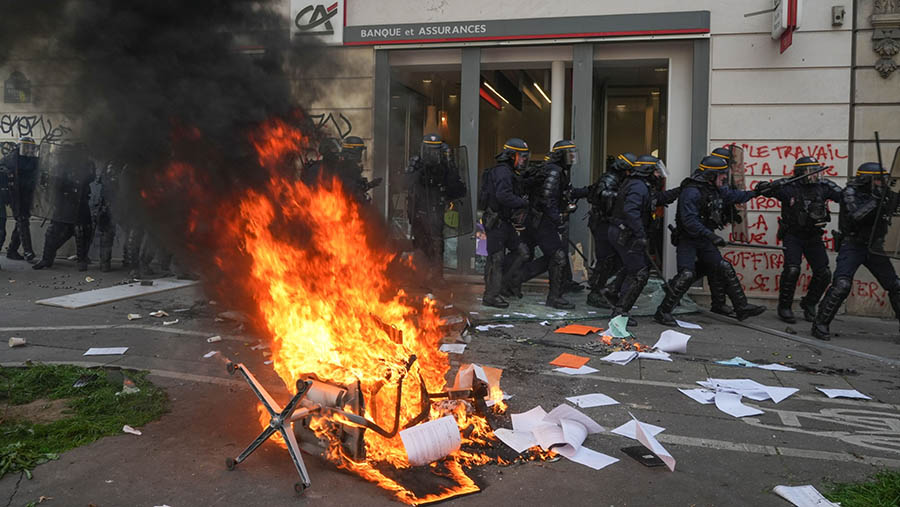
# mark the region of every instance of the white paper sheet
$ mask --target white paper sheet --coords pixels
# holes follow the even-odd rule
[[[618,404],[619,402],[604,394],[600,393],[591,393],[593,394],[588,394],[570,397],[567,397],[566,400],[581,408],[588,408],[600,406],[605,406]]]
[[[770,398],[774,403],[778,403],[800,390],[799,389],[786,387],[774,386],[766,386],[749,379],[707,379],[707,381],[697,381],[698,384],[711,390],[736,393],[753,400],[758,401],[763,401]]]
[[[461,442],[461,438],[458,426],[453,416],[447,416],[434,420],[400,431],[401,438],[407,453],[409,463],[414,466],[424,465],[444,457],[459,449]]]
[[[702,404],[713,404],[715,399],[715,392],[705,389],[679,389],[679,391],[698,402]]]
[[[441,344],[440,351],[448,353],[457,354],[463,354],[466,348],[466,344]]]
[[[511,414],[511,418],[513,430],[518,431],[525,431],[530,432],[536,427],[544,423],[544,419],[547,415],[547,413],[541,406],[537,406],[524,413]]]
[[[637,419],[633,419],[610,432],[634,439],[637,439],[636,429],[637,423]],[[642,423],[644,432],[649,436],[654,436],[665,430],[664,428],[647,423]]]
[[[601,360],[621,365],[627,365],[631,361],[638,356],[638,353],[634,351],[617,351],[619,352],[614,352],[600,359]]]
[[[125,354],[129,347],[91,347],[82,355],[87,356],[115,355],[121,355]]]
[[[216,350],[213,351],[211,351],[205,354],[204,354],[203,358],[210,358],[220,352]]]
[[[584,426],[589,433],[596,433],[605,432],[604,428],[589,417],[571,406],[564,404],[560,404],[544,417],[544,422],[557,423],[561,424],[562,421],[567,420],[577,421]]]
[[[532,432],[539,446],[546,451],[551,449],[557,445],[556,451],[560,451],[559,447],[565,445],[565,438],[561,425],[545,422],[533,428]]]
[[[488,324],[486,325],[482,325],[476,326],[476,330],[481,331],[485,331],[489,330],[493,328],[512,328],[515,326],[511,324]]]
[[[679,325],[677,326],[688,329],[703,329],[700,325],[676,319],[676,323]]]
[[[570,375],[581,375],[593,373],[598,371],[600,371],[596,369],[586,365],[576,369],[574,368],[562,367],[556,368],[553,370]]]
[[[648,449],[661,459],[671,471],[675,470],[676,461],[668,451],[650,434],[650,429],[643,423],[634,419],[636,423],[636,439]]]
[[[790,486],[780,485],[773,489],[774,493],[798,507],[840,507],[840,505],[829,501],[814,487],[810,485],[798,486]]]
[[[817,387],[816,389],[820,391],[830,398],[840,397],[862,399],[871,400],[872,398],[853,389],[829,389]]]
[[[567,459],[589,467],[596,470],[599,470],[619,461],[618,459],[582,446],[573,456],[567,456]]]
[[[667,352],[686,353],[687,342],[692,336],[673,330],[665,330],[660,335],[658,340],[652,348]]]
[[[668,353],[664,351],[660,350],[659,351],[649,352],[639,352],[638,358],[642,359],[655,360],[659,360],[671,362],[673,361]]]
[[[537,445],[536,439],[531,431],[519,431],[502,428],[498,428],[493,431],[494,435],[505,444],[510,447],[518,453],[522,453],[529,448]]]
[[[755,367],[762,369],[773,371],[796,371],[796,369],[791,367],[775,363],[772,364],[758,365]]]
[[[742,417],[763,414],[764,412],[755,408],[747,406],[741,403],[741,394],[722,392],[715,393],[715,404],[719,410],[735,417]]]

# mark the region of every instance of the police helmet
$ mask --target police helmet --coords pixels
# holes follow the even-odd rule
[[[617,156],[614,161],[610,164],[609,169],[618,172],[624,172],[633,168],[637,160],[637,156],[630,152],[625,152]]]
[[[715,183],[720,175],[728,173],[728,163],[724,158],[714,155],[710,155],[703,158],[692,176],[694,179],[711,183]]]
[[[343,139],[341,154],[346,159],[362,162],[365,158],[366,148],[364,141],[358,136],[349,136]]]
[[[632,176],[645,177],[649,177],[656,171],[656,167],[658,160],[657,158],[650,155],[640,155],[635,162],[634,166],[629,171]]]
[[[341,141],[333,137],[326,137],[320,141],[318,148],[318,152],[323,159],[333,160],[339,155],[342,149],[342,145]]]
[[[795,177],[805,175],[818,170],[823,166],[815,157],[806,156],[798,159],[796,161],[793,168],[793,174]],[[819,172],[814,175],[811,175],[803,180],[805,182],[812,183],[818,181],[819,177]]]
[[[723,159],[727,162],[731,160],[732,156],[732,152],[731,145],[725,147],[720,147],[716,148],[711,152],[710,156],[715,156]]]
[[[428,164],[436,164],[440,162],[442,151],[443,142],[440,136],[433,133],[424,135],[420,149],[420,157],[422,161]]]
[[[858,176],[887,176],[888,173],[885,168],[876,162],[866,162],[858,167],[856,175]]]
[[[26,157],[38,157],[38,146],[33,138],[27,136],[23,136],[18,140],[19,156]]]
[[[511,162],[515,169],[520,170],[524,170],[527,166],[530,155],[530,151],[527,144],[524,140],[517,138],[510,138],[505,142],[501,151],[495,158],[499,162]]]
[[[572,167],[577,161],[577,149],[574,141],[568,140],[562,140],[556,142],[553,146],[548,160],[551,162],[560,164],[566,167]]]

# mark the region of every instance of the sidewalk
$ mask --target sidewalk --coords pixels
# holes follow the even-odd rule
[[[601,355],[580,347],[593,338],[554,334],[553,327],[533,322],[514,322],[514,327],[475,332],[463,356],[452,356],[451,378],[460,363],[476,362],[505,369],[500,386],[510,395],[510,413],[523,412],[539,404],[548,411],[572,395],[603,392],[621,404],[582,410],[609,430],[631,418],[667,428],[658,438],[678,462],[674,473],[664,468],[645,468],[618,450],[636,442],[607,432],[590,436],[584,445],[621,460],[599,472],[566,460],[501,467],[490,465],[470,471],[483,492],[454,500],[455,505],[491,506],[518,503],[554,505],[787,505],[770,492],[777,484],[812,484],[824,490],[823,480],[858,481],[884,466],[900,467],[900,384],[897,365],[793,340],[694,313],[679,317],[702,326],[703,330],[678,330],[692,335],[687,354],[673,356],[673,363],[638,359],[623,367],[598,360]],[[277,383],[261,352],[249,348],[257,339],[242,332],[234,321],[214,322],[222,308],[211,304],[198,288],[182,289],[80,310],[67,310],[34,305],[33,300],[115,284],[125,273],[76,272],[72,262],[61,261],[54,270],[34,271],[24,264],[4,260],[0,280],[0,337],[23,336],[29,341],[26,347],[2,350],[0,361],[4,366],[31,361],[85,362],[82,352],[91,346],[129,346],[125,356],[100,358],[113,365],[151,370],[152,380],[168,390],[172,412],[142,428],[143,436],[121,434],[63,454],[59,460],[36,468],[33,481],[10,475],[0,480],[0,499],[10,499],[9,505],[24,505],[43,496],[55,498],[45,505],[293,505],[397,505],[388,493],[314,456],[305,456],[313,486],[298,500],[291,489],[296,477],[286,451],[267,443],[233,472],[225,470],[224,458],[237,454],[259,433],[254,396],[240,379],[228,376],[219,359],[202,359],[211,349],[246,364],[267,386]],[[676,390],[707,378],[751,378],[764,384],[797,387],[800,391],[779,404],[749,402],[767,412],[762,416],[737,419],[718,411],[714,405],[700,405]],[[835,321],[832,330],[839,334],[828,344],[896,360],[900,359],[896,321],[844,316]],[[591,357],[594,374],[574,377],[554,372],[547,363],[563,351]],[[759,363],[784,362],[798,371],[780,372],[723,366],[713,362],[738,356]],[[632,331],[640,342],[651,346],[664,328],[643,317]],[[874,398],[870,401],[825,398],[815,387],[856,389]],[[146,314],[160,308],[179,318],[179,324],[165,327]],[[784,332],[786,326],[769,311],[751,323]],[[809,335],[806,323],[793,326],[800,337]],[[605,317],[581,322],[607,327]],[[223,341],[209,345],[205,338],[221,334]],[[127,313],[141,313],[142,320],[126,321]],[[583,307],[583,295],[571,299]]]

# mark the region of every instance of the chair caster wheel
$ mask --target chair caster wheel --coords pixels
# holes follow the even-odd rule
[[[225,461],[226,466],[227,470],[231,471],[234,470],[235,466],[236,466],[236,462],[234,458],[228,457]]]
[[[298,495],[302,495],[304,492],[308,487],[309,486],[301,482],[297,482],[294,485],[294,489],[295,491]]]

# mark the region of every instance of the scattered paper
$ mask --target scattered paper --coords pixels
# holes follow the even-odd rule
[[[543,321],[541,321],[540,324],[542,326],[549,326],[549,321],[545,320]]]
[[[17,337],[11,337],[8,342],[8,344],[10,348],[23,346],[26,345],[26,340],[25,338]]]
[[[872,398],[853,389],[829,389],[817,387],[816,389],[820,391],[830,398],[840,397],[862,399],[871,400]]]
[[[682,353],[686,353],[687,342],[692,336],[672,330],[665,330],[660,335],[658,340],[653,348],[666,352]]]
[[[679,327],[689,329],[703,329],[700,325],[692,323],[679,320],[676,319],[676,322]]]
[[[149,315],[153,317],[168,317],[169,315],[168,313],[162,310],[157,310],[159,311],[150,312]]]
[[[514,312],[511,314],[527,318],[534,318],[538,316],[535,314],[518,312]]]
[[[128,425],[124,425],[122,429],[123,432],[139,436],[143,435],[142,434],[142,432]]]
[[[567,397],[566,400],[581,408],[588,408],[600,406],[604,406],[618,404],[618,402],[605,394],[597,393],[591,393],[593,394],[588,394],[570,397]]]
[[[502,428],[498,428],[493,431],[494,435],[499,439],[518,453],[522,453],[529,448],[538,445],[534,435],[531,431],[519,431]]]
[[[643,359],[659,360],[672,362],[673,361],[668,353],[664,351],[660,350],[659,351],[649,352],[638,352],[638,358]]]
[[[717,392],[715,395],[715,406],[721,411],[735,417],[743,417],[753,415],[759,415],[765,413],[761,410],[741,404],[742,395],[734,393],[722,392]]]
[[[609,335],[615,338],[625,338],[631,336],[631,333],[627,330],[628,316],[624,315],[620,315],[610,319],[608,326],[608,331]]]
[[[531,432],[535,428],[543,423],[547,413],[541,406],[537,406],[524,413],[511,414],[511,419],[514,432],[515,431]]]
[[[85,282],[90,283],[95,281],[95,279],[89,276],[86,276],[85,278]]]
[[[602,328],[577,324],[572,324],[556,329],[553,333],[562,334],[569,334],[585,336],[586,334],[597,332],[602,330]]]
[[[570,460],[589,467],[596,470],[599,470],[619,461],[618,459],[582,446],[573,456],[566,456]]]
[[[629,438],[637,440],[637,435],[636,430],[638,421],[636,419],[632,418],[633,419],[615,429],[611,430],[611,432]],[[664,431],[664,428],[647,423],[641,423],[645,434],[649,436],[654,436]]]
[[[179,322],[179,319],[176,319],[172,321],[164,321],[162,325],[164,326],[168,326],[176,324]]]
[[[463,354],[466,348],[466,344],[441,344],[440,351],[448,353],[459,354]]]
[[[553,370],[570,375],[581,375],[593,373],[598,371],[600,371],[596,369],[589,366],[583,366],[577,369],[564,367],[556,368]]]
[[[511,324],[488,324],[484,325],[475,326],[477,331],[487,331],[493,328],[512,328],[515,326]]]
[[[778,364],[772,364],[762,365],[746,360],[739,356],[732,358],[733,359],[716,361],[717,364],[730,366],[751,367],[774,371],[795,371],[794,368]]]
[[[125,354],[129,347],[108,347],[104,348],[98,347],[91,347],[82,355],[86,356],[115,355],[121,355]]]
[[[207,339],[207,342],[210,343],[220,342],[222,340],[221,336],[217,335],[215,336],[213,336]]]
[[[582,425],[588,433],[597,433],[604,432],[605,429],[588,416],[569,405],[561,404],[555,408],[543,418],[545,422],[562,424],[560,423],[566,420],[575,421]]]
[[[774,493],[798,507],[840,507],[840,504],[834,503],[828,500],[814,487],[810,485],[798,486],[790,486],[780,485],[773,489]]]
[[[568,368],[577,369],[587,364],[590,359],[589,357],[579,356],[568,353],[562,353],[548,364]]]
[[[601,360],[614,363],[622,365],[626,365],[638,356],[638,352],[632,351],[617,351],[619,352],[614,352],[600,359]]]
[[[259,343],[255,345],[250,347],[250,350],[258,350],[267,349],[268,347],[268,345],[261,343]]]
[[[407,454],[409,463],[414,466],[426,465],[452,453],[460,448],[461,438],[458,426],[453,416],[446,416],[441,418],[434,420],[400,431],[400,435]]]
[[[140,314],[129,313],[127,316],[127,320],[131,321],[134,320],[140,319],[142,318]]]
[[[710,390],[704,389],[678,389],[679,391],[693,399],[698,402],[702,404],[713,404],[715,401],[715,392]]]
[[[220,351],[211,351],[205,354],[204,354],[203,358],[210,358],[217,354]]]
[[[749,379],[708,379],[705,381],[696,382],[703,387],[719,392],[729,392],[736,393],[756,401],[763,401],[770,398],[774,403],[779,403],[800,389],[775,386],[766,386]]]
[[[672,456],[653,436],[649,434],[649,429],[645,428],[645,424],[635,419],[636,424],[636,439],[662,460],[671,471],[674,471],[676,463],[675,459]]]

